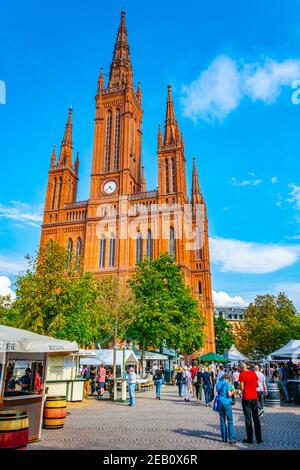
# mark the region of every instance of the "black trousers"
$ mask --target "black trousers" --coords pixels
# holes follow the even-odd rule
[[[260,391],[256,392],[258,393],[258,406],[259,410],[263,410],[264,406],[263,407],[264,399],[264,392]]]
[[[247,435],[247,439],[252,442],[253,438],[253,432],[252,419],[254,424],[256,439],[258,442],[262,440],[261,433],[261,427],[258,412],[258,400],[242,400],[242,406],[245,419],[245,423]]]

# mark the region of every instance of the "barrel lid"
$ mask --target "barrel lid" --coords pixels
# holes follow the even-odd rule
[[[47,400],[52,400],[50,401],[59,400],[66,400],[66,396],[47,396]]]
[[[21,417],[19,416],[27,417],[28,415],[27,411],[23,410],[8,410],[4,411],[1,411],[0,414],[0,420],[3,419],[10,417]]]

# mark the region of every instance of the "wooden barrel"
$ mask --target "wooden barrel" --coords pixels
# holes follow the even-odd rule
[[[19,410],[9,410],[5,411],[0,411],[0,449],[25,449],[28,443],[29,437],[29,424],[28,415],[27,411]]]
[[[67,415],[67,405],[65,396],[47,396],[44,408],[44,412],[43,427],[46,429],[56,429],[63,428],[66,415]]]
[[[277,383],[273,383],[269,382],[271,383],[267,383],[267,394],[265,402],[266,406],[275,407],[280,407],[281,405],[281,397],[278,385]]]

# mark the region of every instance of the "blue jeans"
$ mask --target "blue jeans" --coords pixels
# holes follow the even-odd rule
[[[219,401],[218,408],[220,418],[221,436],[223,441],[227,441],[227,440],[229,436],[229,441],[235,441],[235,435],[233,421],[232,409],[231,404],[227,404],[221,403]],[[227,419],[227,424],[226,422]]]
[[[182,397],[182,389],[183,385],[182,382],[178,382],[178,389],[179,397]]]
[[[205,396],[205,400],[206,404],[210,403],[212,398],[212,386],[207,384],[204,384],[203,387],[204,392]]]
[[[281,382],[285,397],[285,401],[290,401],[290,398],[288,389],[287,385],[287,381],[283,381]]]
[[[135,403],[135,394],[136,384],[134,383],[128,385],[129,395],[129,400],[131,405],[134,405]]]
[[[161,386],[163,382],[162,379],[157,380],[155,381],[156,393],[156,397],[160,397],[161,390]]]

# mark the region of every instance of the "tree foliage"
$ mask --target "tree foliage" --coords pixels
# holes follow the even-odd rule
[[[237,339],[237,344],[241,351],[248,355],[258,356],[267,355],[285,344],[290,340],[300,337],[300,318],[292,302],[283,292],[277,296],[271,295],[261,295],[256,297],[254,303],[250,304],[246,310],[243,324],[241,326],[240,333]]]
[[[227,320],[220,315],[214,318],[214,325],[216,345],[216,350],[217,354],[223,355],[224,351],[229,349],[233,345],[235,340],[232,326]]]
[[[137,267],[135,275],[129,283],[135,294],[136,298],[139,303],[139,308],[132,323],[127,332],[128,337],[136,341],[143,349],[151,347],[161,347],[165,345],[178,351],[190,353],[200,349],[204,342],[204,322],[199,310],[197,301],[193,299],[190,292],[185,286],[181,270],[170,256],[163,253],[159,258],[150,261],[146,260],[140,263]]]

